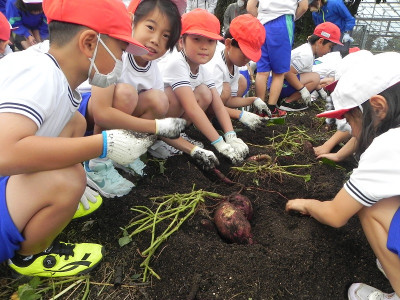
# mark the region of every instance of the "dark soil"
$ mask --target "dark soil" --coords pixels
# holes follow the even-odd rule
[[[321,224],[311,218],[283,211],[287,200],[300,197],[327,200],[332,199],[340,189],[355,164],[354,159],[348,159],[337,168],[318,162],[307,147],[277,157],[267,138],[296,128],[305,129],[313,139],[311,143],[315,146],[323,143],[332,133],[325,130],[323,120],[314,118],[318,108],[301,113],[289,114],[285,124],[269,126],[253,132],[234,122],[239,137],[249,144],[251,154],[268,153],[279,165],[298,164],[311,164],[310,168],[291,169],[295,172],[311,175],[311,180],[307,182],[302,178],[286,176],[270,176],[265,173],[233,173],[229,162],[220,157],[220,170],[237,184],[229,185],[220,181],[214,176],[204,173],[185,155],[169,158],[166,162],[148,161],[147,175],[127,197],[105,200],[103,206],[91,216],[71,222],[59,238],[64,241],[101,243],[107,250],[102,264],[92,272],[89,299],[347,299],[347,288],[354,282],[363,282],[386,291],[391,291],[389,283],[376,267],[374,255],[368,244],[357,217],[353,217],[346,226],[336,229]],[[204,212],[199,211],[190,219],[159,248],[150,266],[160,275],[161,280],[151,277],[150,281],[143,284],[138,276],[143,272],[139,265],[144,259],[139,253],[148,247],[151,233],[146,232],[134,237],[134,242],[121,248],[117,241],[122,235],[121,228],[127,226],[136,215],[130,208],[139,205],[151,206],[150,197],[191,192],[193,187],[226,196],[239,191],[251,199],[254,209],[254,215],[251,222],[253,235],[256,243],[252,245],[227,244],[216,232],[200,226],[200,222],[204,217]],[[0,269],[0,283],[4,290],[15,291],[18,283],[11,281],[10,271],[4,264]],[[188,132],[191,137],[206,143],[206,148],[212,149],[199,132],[192,127]],[[74,293],[67,299],[82,299],[82,290]],[[206,208],[211,212],[215,201],[208,198]],[[122,274],[120,285],[118,278],[117,273]]]

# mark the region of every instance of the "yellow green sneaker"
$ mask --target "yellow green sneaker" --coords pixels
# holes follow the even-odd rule
[[[19,275],[28,276],[53,277],[58,277],[73,276],[88,273],[102,260],[104,248],[100,244],[84,243],[75,243],[77,244],[58,242],[56,242],[46,250],[27,259],[22,260],[12,259],[8,259],[8,264],[11,269]]]
[[[88,187],[86,187],[85,191],[81,198],[78,208],[73,217],[73,219],[80,218],[88,215],[97,210],[101,205],[103,201],[102,197],[97,192],[93,190]]]

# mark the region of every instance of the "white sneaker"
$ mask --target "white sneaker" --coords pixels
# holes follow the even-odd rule
[[[117,168],[121,169],[126,172],[134,176],[136,176],[138,175],[142,177],[146,175],[145,171],[144,173],[144,167],[145,169],[146,165],[140,158],[137,158],[135,161],[127,165],[121,165],[113,161],[114,166]]]
[[[115,169],[110,159],[99,162],[99,161],[94,162],[93,160],[89,162],[87,161],[84,162],[84,168],[86,172],[87,180],[87,184],[91,187],[97,190],[102,196],[109,198],[120,197],[125,195],[129,193],[135,185],[120,175]]]
[[[183,152],[169,145],[163,141],[161,140],[157,140],[152,146],[148,148],[148,151],[153,157],[161,159],[166,159],[170,157],[175,155],[179,155],[183,154]]]
[[[395,293],[388,294],[368,285],[361,283],[355,283],[350,286],[350,287],[348,291],[348,299],[351,300],[396,300],[400,299]]]
[[[182,138],[194,145],[200,147],[200,148],[204,148],[204,144],[202,142],[194,140],[195,139],[190,138],[187,134],[182,132],[180,135],[181,137]]]

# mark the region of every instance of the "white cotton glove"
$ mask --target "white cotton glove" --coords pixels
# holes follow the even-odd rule
[[[218,159],[212,151],[206,150],[197,146],[196,146],[191,150],[190,155],[198,164],[202,166],[203,169],[207,170],[215,168],[219,163]]]
[[[96,197],[100,196],[99,195],[98,193],[87,186],[80,200],[80,202],[85,210],[89,210],[90,209],[90,205],[89,202],[94,203],[96,203],[98,199]],[[78,207],[79,209],[79,204]]]
[[[239,155],[241,162],[249,153],[249,149],[247,145],[239,138],[237,138],[236,134],[234,131],[230,131],[226,133],[225,133],[224,137],[226,142],[227,143],[231,145]]]
[[[253,103],[253,104],[255,108],[258,113],[265,113],[270,119],[272,115],[272,114],[270,110],[265,102],[260,99],[262,98],[256,98]]]
[[[217,151],[229,159],[230,159],[233,164],[235,164],[241,161],[242,160],[239,154],[230,144],[226,143],[222,137],[220,136],[218,139],[211,143],[216,149]]]
[[[351,41],[349,42],[354,42],[354,39],[348,34],[350,33],[346,33],[343,35],[342,42],[345,43]]]
[[[101,158],[107,157],[119,164],[124,165],[131,163],[138,158],[147,151],[147,148],[151,146],[156,139],[155,135],[133,132],[134,131],[122,130],[119,129],[115,130],[108,130],[102,132],[103,138],[103,151],[100,157]]]
[[[263,125],[263,121],[266,119],[253,113],[248,112],[246,111],[242,111],[239,118],[239,121],[250,128],[250,129],[254,130]]]
[[[328,96],[326,92],[322,87],[319,91],[318,89],[318,93],[323,100],[326,100]]]
[[[301,97],[307,106],[311,105],[311,95],[307,88],[304,86],[303,88],[299,90],[299,91],[301,95]]]
[[[175,139],[179,137],[181,132],[185,129],[186,124],[186,120],[179,118],[166,118],[164,119],[156,119],[156,134],[167,138]]]

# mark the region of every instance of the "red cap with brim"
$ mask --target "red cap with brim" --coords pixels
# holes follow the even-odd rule
[[[0,40],[2,40],[6,41],[10,39],[11,30],[10,27],[11,27],[6,17],[0,12]]]
[[[341,32],[338,26],[330,22],[325,22],[316,26],[314,30],[313,34],[318,36],[331,42],[339,45],[343,45],[340,41]]]
[[[265,39],[265,31],[264,27],[257,18],[249,14],[244,14],[234,18],[230,24],[229,31],[234,39],[237,41],[241,50],[245,55],[248,58],[255,62],[257,62],[261,57],[261,48],[264,43]]]
[[[114,38],[129,43],[128,47],[126,51],[136,55],[143,55],[149,52],[146,48],[132,37],[132,23],[131,18],[125,6],[122,1],[118,0],[43,0],[43,9],[49,24],[53,21],[57,21],[75,24],[85,26],[92,29],[101,34],[104,34]]]
[[[187,13],[183,14],[182,19],[182,30],[181,35],[187,34],[191,34],[203,36],[207,38],[215,40],[220,40],[224,38],[219,34],[220,30],[220,23],[217,17],[204,9],[197,8]]]
[[[344,114],[352,109],[353,108],[348,108],[350,109],[343,109],[327,111],[316,115],[316,117],[333,118],[338,119],[342,119],[344,118]]]
[[[324,87],[324,90],[331,93],[333,92],[337,84],[338,80],[335,81],[329,84]]]

